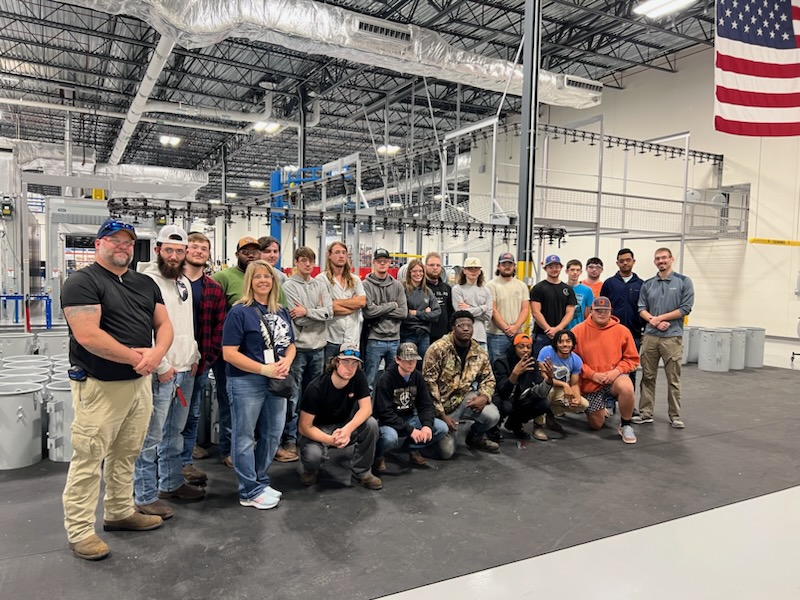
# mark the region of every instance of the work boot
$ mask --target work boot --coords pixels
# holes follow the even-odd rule
[[[163,499],[177,499],[187,501],[198,501],[205,498],[205,491],[201,488],[184,483],[178,489],[171,491],[158,491],[158,498]]]
[[[199,485],[204,485],[207,481],[207,475],[202,471],[198,469],[192,464],[187,464],[182,467],[182,474],[186,482],[192,485],[198,486]]]
[[[159,528],[163,523],[163,519],[159,516],[142,514],[135,512],[125,519],[112,521],[104,520],[103,527],[105,531],[147,531]]]
[[[204,459],[209,457],[209,452],[205,449],[199,446],[195,445],[192,452],[192,458],[196,460]]]
[[[426,459],[422,456],[420,452],[416,451],[410,451],[409,456],[411,463],[416,466],[425,466],[427,463]]]
[[[110,553],[109,547],[97,534],[92,535],[78,542],[73,543],[69,543],[69,547],[78,558],[94,561],[106,558]]]
[[[373,471],[380,473],[386,472],[386,466],[385,459],[382,457],[376,458],[373,464]]]
[[[312,471],[306,471],[304,470],[301,474],[301,483],[306,486],[310,486],[315,484],[317,480],[318,474],[318,470]]]
[[[476,449],[490,453],[499,453],[500,449],[499,444],[490,440],[484,435],[477,437],[468,436],[466,440],[467,446]]]
[[[378,490],[382,489],[382,483],[381,479],[374,475],[369,470],[363,473],[359,474],[352,473],[352,478],[364,487],[371,490]]]
[[[157,500],[151,503],[143,505],[136,505],[136,510],[140,513],[146,515],[155,515],[160,517],[164,520],[168,520],[174,516],[174,510],[161,500]]]
[[[275,461],[284,463],[297,461],[299,459],[299,455],[295,444],[287,444],[287,445],[278,449],[275,456]]]

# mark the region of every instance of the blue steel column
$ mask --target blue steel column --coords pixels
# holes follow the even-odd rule
[[[271,207],[281,208],[285,206],[284,195],[278,192],[282,192],[281,170],[276,170],[271,174],[270,183],[270,191],[272,195]],[[270,222],[270,235],[281,241],[281,246],[283,245],[282,236],[282,229],[281,225],[282,215],[272,212]]]

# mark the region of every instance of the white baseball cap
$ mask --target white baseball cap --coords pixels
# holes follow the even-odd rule
[[[156,239],[156,243],[160,244],[163,243],[170,243],[188,246],[188,236],[185,230],[175,224],[165,226],[160,230]]]

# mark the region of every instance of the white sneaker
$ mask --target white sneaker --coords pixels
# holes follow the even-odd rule
[[[637,440],[633,427],[630,425],[621,425],[618,430],[618,432],[621,437],[623,442],[627,444],[636,444]]]
[[[260,495],[253,499],[239,499],[240,505],[247,507],[254,507],[260,510],[264,510],[271,509],[277,506],[280,500],[279,498],[268,494],[265,489]]]
[[[273,497],[280,498],[282,497],[282,492],[279,491],[275,489],[270,486],[268,486],[263,490],[262,494],[267,494]]]
[[[672,420],[671,425],[672,427],[677,429],[681,429],[685,428],[685,424],[680,418],[676,418]]]

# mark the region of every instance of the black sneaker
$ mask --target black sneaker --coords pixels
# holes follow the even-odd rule
[[[557,433],[563,433],[564,430],[562,425],[557,421],[554,415],[547,413],[545,419],[545,423],[547,428]]]
[[[500,432],[499,426],[495,426],[486,432],[486,437],[490,440],[494,442],[500,444],[504,439],[504,435]]]

